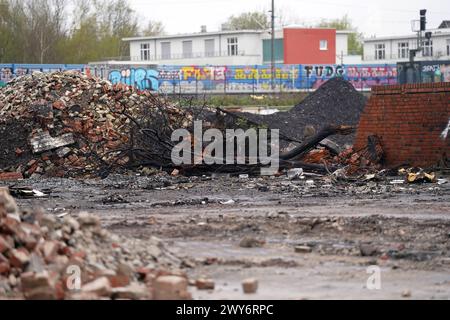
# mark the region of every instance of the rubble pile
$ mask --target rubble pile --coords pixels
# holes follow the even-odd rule
[[[59,218],[39,212],[21,212],[6,188],[0,188],[0,297],[37,299],[191,299],[187,289],[188,281],[185,274],[177,269],[182,262],[166,250],[160,240],[153,238],[149,240],[129,239],[112,234],[101,227],[98,217],[85,213],[80,213],[76,219],[70,216]]]
[[[0,143],[2,147],[0,154],[0,170],[7,172],[15,172],[25,177],[86,175],[94,173],[98,175],[112,167],[127,164],[130,159],[124,149],[130,148],[131,131],[134,125],[132,117],[137,118],[147,109],[158,109],[155,105],[156,99],[151,93],[138,91],[130,87],[120,85],[112,86],[110,82],[73,72],[57,72],[55,73],[36,73],[14,79],[4,88],[0,89]],[[165,111],[177,114],[179,110],[168,106]]]

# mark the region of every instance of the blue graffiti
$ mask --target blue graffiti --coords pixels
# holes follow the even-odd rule
[[[109,76],[109,81],[113,84],[118,84],[120,83],[131,86],[134,86],[140,90],[148,90],[157,91],[159,88],[158,71],[153,69],[146,69],[140,68],[136,69],[132,68],[128,68],[126,69],[118,70],[114,70],[110,71]]]

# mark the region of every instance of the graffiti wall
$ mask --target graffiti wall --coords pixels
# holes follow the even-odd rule
[[[0,87],[4,86],[15,77],[31,74],[34,72],[42,72],[46,73],[51,72],[66,70],[74,70],[82,72],[86,71],[84,65],[48,65],[26,64],[0,64]]]
[[[366,90],[375,85],[393,84],[397,83],[397,67],[393,65],[276,65],[273,80],[271,66],[250,65],[244,66],[147,66],[143,67],[127,65],[91,65],[87,66],[81,65],[0,65],[0,85],[4,85],[12,79],[19,76],[36,72],[48,72],[66,70],[78,70],[87,74],[107,79],[114,84],[120,83],[136,87],[140,90],[151,90],[170,94],[175,93],[254,93],[270,91],[273,84],[276,91],[285,91],[308,90],[317,88],[332,77],[342,77],[352,83],[357,89]],[[435,66],[429,65],[427,70],[445,81],[450,81],[450,65],[443,65]]]
[[[158,68],[159,76],[159,87],[161,91],[169,93],[176,92],[201,92],[206,91],[229,92],[259,92],[271,90],[272,84],[272,74],[270,66],[191,66],[187,67],[163,66]],[[395,65],[353,65],[349,66],[343,65],[276,65],[273,81],[277,91],[287,91],[317,88],[332,77],[342,77],[352,83],[356,88],[364,90],[376,85],[393,84],[397,83],[397,69]]]

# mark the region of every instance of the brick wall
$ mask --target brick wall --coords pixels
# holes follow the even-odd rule
[[[423,167],[437,165],[443,158],[450,159],[450,131],[446,139],[441,137],[442,133],[449,124],[450,116],[450,83],[432,83],[428,84],[416,84],[373,87],[372,95],[361,118],[355,142],[356,150],[367,146],[367,136],[372,135],[377,135],[382,138],[382,143],[385,154],[385,166],[392,166],[407,164]]]

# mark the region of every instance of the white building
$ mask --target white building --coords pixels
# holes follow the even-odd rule
[[[126,38],[122,40],[130,43],[130,52],[129,63],[133,64],[137,62],[155,65],[255,65],[271,64],[271,36],[268,30],[241,30],[233,31],[227,30],[215,32],[206,32],[206,28],[202,28],[202,32],[198,33],[159,36]],[[361,56],[348,56],[348,36],[351,31],[336,31],[336,63],[352,64],[361,62]],[[283,29],[277,29],[275,35],[275,61],[280,64],[284,63],[284,50]]]
[[[215,65],[252,65],[261,64],[262,51],[261,36],[264,31],[256,30],[241,30],[237,31],[205,32],[198,33],[162,36],[127,38],[122,40],[130,42],[130,60],[136,62],[148,61],[153,64],[164,65],[202,65],[206,64]]]
[[[410,33],[410,35],[400,36],[374,37],[364,39],[364,63],[395,63],[409,60],[409,49],[417,49],[417,34]],[[423,50],[417,54],[415,59],[418,61],[425,60],[448,60],[450,57],[450,21],[444,21],[438,29],[429,30],[432,34],[431,40],[428,40],[423,37]]]

